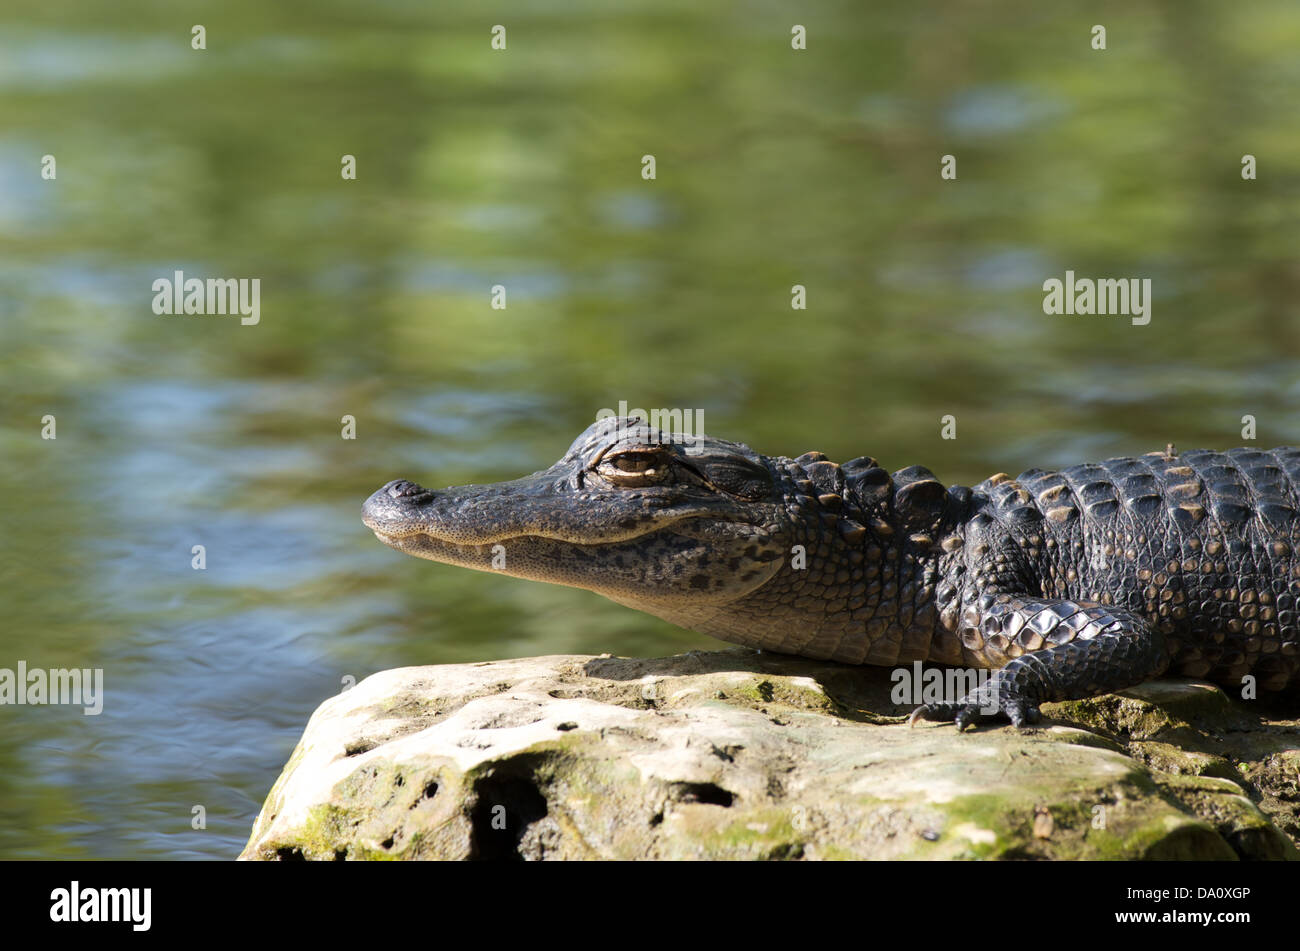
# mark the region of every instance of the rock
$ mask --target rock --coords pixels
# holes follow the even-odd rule
[[[910,708],[890,701],[891,672],[733,649],[656,659],[564,656],[390,670],[375,675],[321,705],[263,807],[241,859],[604,859],[1065,858],[1180,859],[1295,858],[1298,804],[1295,792],[1297,721],[1259,721],[1212,686],[1163,681],[1120,696],[1045,706],[1044,728],[1020,732],[1005,726],[958,734],[952,725],[902,723]]]

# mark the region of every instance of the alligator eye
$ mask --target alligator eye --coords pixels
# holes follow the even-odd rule
[[[616,457],[612,463],[616,468],[623,472],[641,472],[654,471],[650,468],[651,464],[651,459],[643,457],[625,454]]]
[[[623,452],[607,456],[598,463],[597,471],[603,478],[618,485],[633,486],[648,485],[663,481],[669,475],[669,464],[665,454],[656,450]]]

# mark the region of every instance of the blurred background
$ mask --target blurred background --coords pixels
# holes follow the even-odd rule
[[[384,548],[358,520],[366,495],[396,476],[435,486],[511,478],[550,465],[603,406],[703,408],[706,431],[775,454],[874,455],[890,469],[924,463],[947,483],[1158,448],[1241,445],[1241,416],[1257,416],[1260,447],[1298,441],[1300,239],[1300,6],[1291,1],[1115,3],[800,3],[673,0],[445,2],[121,2],[109,5],[48,1],[0,9],[0,667],[103,667],[107,697],[101,717],[60,706],[0,708],[0,857],[233,858],[314,708],[352,678],[386,668],[565,652],[653,655],[721,645],[584,593],[421,562]],[[1082,277],[1151,277],[1154,299],[1148,327],[1121,318],[1044,316],[1042,282],[1070,269]],[[261,319],[155,316],[151,282],[178,269],[190,276],[261,278]],[[807,286],[807,311],[791,311],[790,286]],[[507,51],[490,50],[490,28],[507,25]],[[357,181],[341,180],[341,155],[357,156]],[[1241,180],[1244,153],[1258,157],[1258,181]],[[57,416],[57,441],[39,438],[42,415]],[[808,50],[791,51],[793,23],[807,27]],[[939,178],[944,153],[957,156],[957,181]],[[1090,48],[1092,24],[1107,26],[1107,51]],[[508,309],[489,307],[491,285],[506,285]],[[358,439],[339,439],[343,414],[357,417]],[[657,180],[641,180],[641,155],[657,157]],[[207,27],[207,50],[189,48],[194,23]],[[939,438],[943,415],[957,417],[957,440]],[[207,546],[207,570],[190,569],[194,544]],[[44,154],[57,157],[57,180],[40,179]],[[192,806],[206,808],[207,829],[191,829]]]

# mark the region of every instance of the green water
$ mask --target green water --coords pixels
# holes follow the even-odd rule
[[[947,482],[1156,448],[1241,445],[1243,415],[1256,417],[1259,446],[1300,441],[1297,298],[1300,287],[1300,8],[1292,2],[808,4],[688,2],[314,3],[47,3],[0,6],[0,667],[102,667],[107,695],[98,718],[70,706],[0,707],[0,857],[233,857],[312,710],[350,678],[393,667],[562,652],[668,653],[715,643],[584,593],[422,563],[382,547],[358,521],[365,496],[399,475],[432,486],[512,477],[549,465],[604,406],[701,408],[706,430],[775,454],[873,455],[892,468],[923,462]],[[1081,276],[1151,278],[1151,319],[1044,315],[1042,283],[1069,270]],[[260,278],[260,319],[154,315],[152,281],[181,269],[189,276]],[[807,26],[808,49],[789,48],[793,22]],[[507,50],[489,49],[494,23],[507,25]],[[193,23],[207,26],[207,50],[189,48]],[[1092,24],[1107,26],[1107,50],[1090,49]],[[807,310],[791,310],[791,285],[807,287]],[[1258,180],[1241,179],[1244,153],[1258,157]],[[939,177],[942,155],[957,157],[957,180]],[[357,180],[340,177],[342,155],[357,156]],[[356,417],[357,439],[339,438],[343,415]],[[39,438],[45,415],[57,418],[57,440]],[[207,570],[191,568],[192,546],[206,546]],[[507,288],[506,310],[489,306],[495,284]],[[655,155],[657,179],[641,178],[644,154]],[[39,176],[45,154],[57,160],[55,180]],[[957,439],[940,438],[946,415],[956,417]]]

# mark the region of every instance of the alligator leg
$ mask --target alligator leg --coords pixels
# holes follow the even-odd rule
[[[1009,600],[984,598],[978,610],[978,626],[963,639],[969,649],[980,638],[986,650],[1018,645],[1024,652],[996,671],[982,686],[956,701],[924,705],[916,709],[909,720],[955,721],[960,731],[969,723],[1006,717],[1017,727],[1038,720],[1040,702],[1086,698],[1133,686],[1162,673],[1169,664],[1163,636],[1138,614],[1128,609],[1088,602],[1013,596]]]

